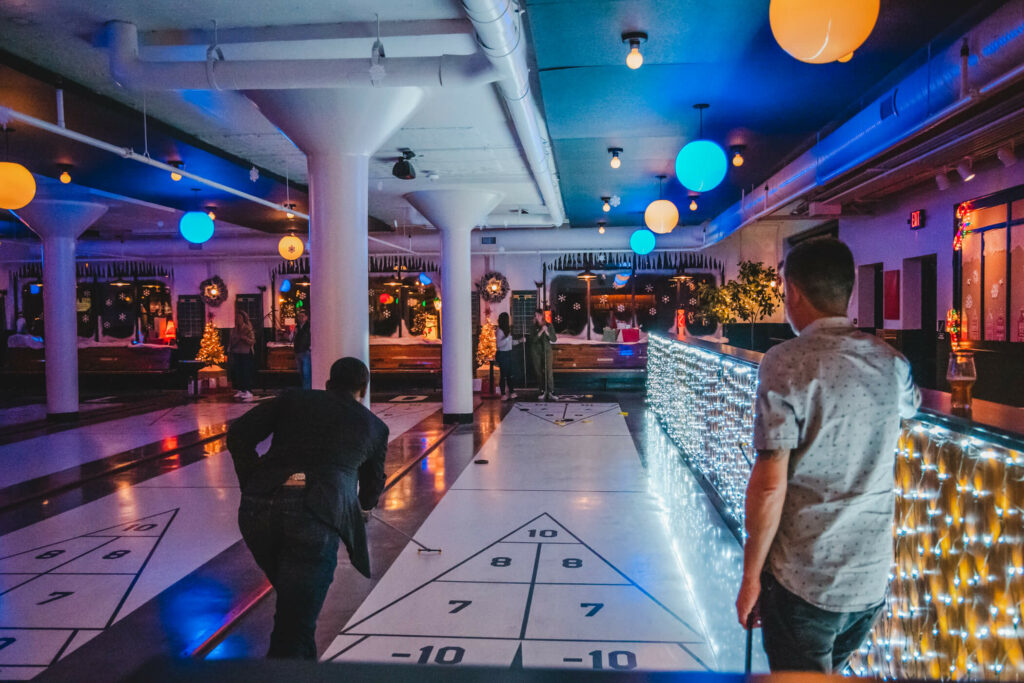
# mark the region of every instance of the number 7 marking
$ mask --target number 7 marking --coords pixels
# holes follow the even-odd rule
[[[587,617],[592,617],[599,611],[604,607],[604,603],[580,603],[581,608],[591,608],[585,615]]]
[[[36,603],[38,605],[43,605],[69,596],[74,594],[74,592],[68,592],[59,591],[55,592],[52,592],[48,595],[52,596],[43,601]]]
[[[448,604],[451,605],[458,605],[448,613],[452,614],[457,613],[472,604],[472,601],[466,600],[450,600]]]

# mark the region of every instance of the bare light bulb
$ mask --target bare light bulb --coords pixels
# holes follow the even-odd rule
[[[605,234],[605,226],[601,225],[603,226],[599,226],[599,234]]]
[[[698,209],[698,205],[695,199],[693,199],[689,205],[689,209],[692,211],[696,211]]]
[[[741,167],[744,163],[745,160],[741,152],[736,151],[732,159],[733,166],[737,167]]]
[[[59,181],[64,184],[69,184],[71,181],[71,177],[68,171],[64,170],[59,176]]]
[[[639,50],[639,42],[631,42],[631,49],[626,59],[626,63],[629,68],[633,70],[639,69],[643,63],[643,57]]]
[[[610,212],[611,207],[608,201],[604,201],[603,205],[602,206],[602,210],[605,212]]]
[[[207,213],[208,217],[212,220],[216,220],[216,215],[214,211],[210,209]]]
[[[172,172],[170,175],[172,181],[177,182],[181,180],[182,179],[182,175],[181,174],[176,172]]]
[[[294,213],[290,212],[286,212],[286,217],[289,219],[294,219],[295,217]]]
[[[610,166],[614,169],[618,169],[621,165],[621,161],[617,153],[614,153],[610,161]]]

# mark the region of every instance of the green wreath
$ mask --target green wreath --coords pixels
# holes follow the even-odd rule
[[[200,283],[200,293],[203,300],[206,304],[214,307],[218,307],[227,300],[228,294],[228,288],[222,279],[218,276],[214,276]]]
[[[481,298],[487,302],[492,303],[497,303],[505,299],[508,294],[510,288],[507,278],[502,274],[495,271],[484,274],[477,284],[477,289]]]

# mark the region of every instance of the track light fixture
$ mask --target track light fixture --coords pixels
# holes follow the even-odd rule
[[[607,213],[611,211],[611,205],[610,203],[611,197],[607,196],[601,196],[602,204],[602,210]]]
[[[976,175],[972,167],[972,161],[969,156],[957,165],[957,171],[965,183],[974,179],[975,175]]]
[[[948,177],[946,169],[942,169],[935,177],[935,181],[937,186],[940,191],[945,191],[949,189],[951,185],[951,183]]]
[[[417,156],[411,149],[404,148],[399,150],[403,156],[394,164],[392,171],[393,175],[397,178],[405,180],[411,180],[416,178],[416,171],[410,160]]]
[[[622,148],[616,147],[612,147],[607,149],[611,155],[610,164],[611,168],[618,169],[621,165],[621,160],[619,156],[622,151]]]
[[[630,50],[626,59],[626,63],[629,68],[633,70],[639,69],[643,63],[643,57],[639,49],[640,45],[648,40],[648,36],[645,32],[636,31],[632,32],[626,32],[622,33],[622,43],[628,43]]]
[[[1002,146],[997,151],[997,156],[1001,163],[1007,168],[1012,166],[1017,163],[1018,159],[1012,147],[1008,146]]]

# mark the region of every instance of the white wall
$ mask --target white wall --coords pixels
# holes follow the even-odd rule
[[[234,302],[236,294],[257,294],[259,285],[268,288],[263,303],[264,312],[269,313],[271,304],[270,277],[273,269],[281,259],[269,259],[265,261],[177,261],[171,264],[174,273],[172,291],[173,301],[176,305],[178,295],[199,294],[201,282],[215,275],[220,276],[224,281],[228,290],[228,298],[221,306],[214,308],[207,305],[207,315],[212,314],[214,323],[218,328],[234,327]]]
[[[911,189],[876,207],[872,216],[844,216],[840,218],[840,238],[850,246],[858,266],[882,262],[884,271],[901,270],[901,319],[885,321],[885,327],[891,329],[915,329],[923,325],[929,330],[936,322],[920,321],[919,287],[914,284],[914,273],[904,270],[904,260],[933,254],[937,255],[937,319],[944,320],[946,311],[953,306],[952,242],[954,234],[954,208],[959,203],[1024,183],[1024,162],[1006,169],[995,160],[985,166],[977,168],[977,176],[970,182],[962,183],[954,171],[949,174],[952,185],[947,191],[940,191],[933,181]],[[918,209],[925,210],[925,227],[912,232],[907,223],[910,213]],[[858,316],[859,305],[856,288],[850,314]],[[866,301],[865,311],[870,310],[872,305]]]

